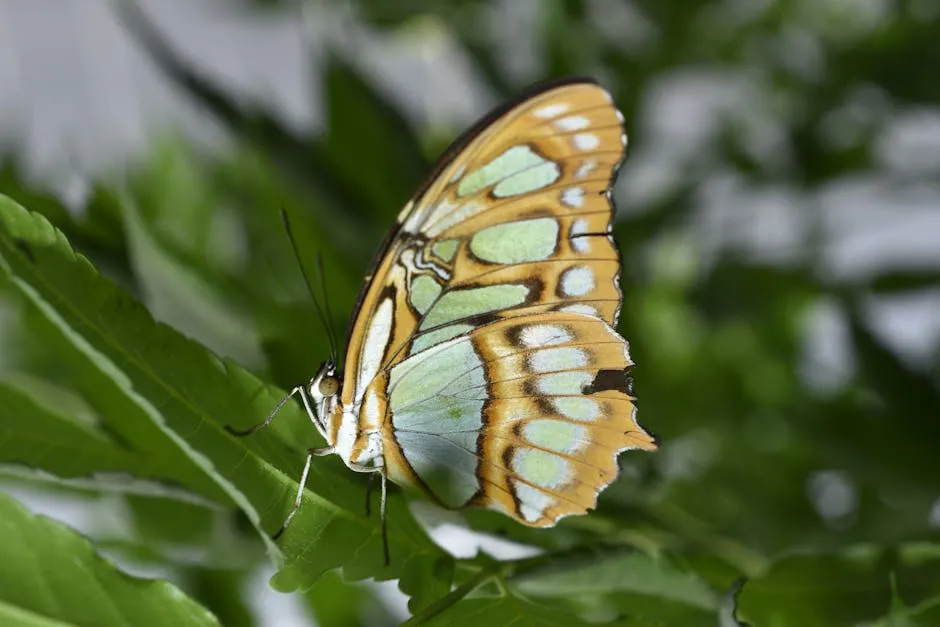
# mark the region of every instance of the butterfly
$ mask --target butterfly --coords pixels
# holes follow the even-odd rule
[[[446,508],[482,507],[498,511],[527,526],[550,527],[563,517],[592,510],[600,492],[618,476],[617,454],[628,449],[656,449],[655,439],[636,423],[628,344],[615,330],[622,299],[619,286],[620,256],[612,235],[611,186],[627,145],[623,119],[608,93],[591,79],[572,79],[534,88],[519,99],[490,113],[449,148],[415,196],[405,205],[376,256],[362,286],[349,328],[345,364],[328,359],[310,381],[293,389],[262,426],[295,394],[329,446],[309,451],[295,506],[284,527],[298,508],[312,457],[337,453],[351,470],[381,476],[383,522],[387,480],[417,490]]]

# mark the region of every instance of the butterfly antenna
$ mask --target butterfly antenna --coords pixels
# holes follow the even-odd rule
[[[303,265],[293,233],[287,212],[282,209],[280,213],[284,228],[290,242],[295,257],[307,288],[313,302],[318,316],[325,330],[334,361],[338,352],[335,337],[332,332],[332,327],[318,299]]]
[[[335,327],[332,323],[334,319],[332,315],[329,298],[329,291],[327,288],[322,255],[319,251],[316,258],[317,266],[318,279],[321,290],[321,294],[324,307],[327,318],[330,322],[328,326],[327,331],[330,336],[330,342],[333,353],[332,357],[334,363],[337,363],[338,354],[337,350],[338,346],[338,339],[336,334]]]

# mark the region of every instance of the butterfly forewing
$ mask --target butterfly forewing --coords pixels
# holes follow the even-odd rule
[[[626,142],[621,116],[604,90],[592,82],[576,81],[543,90],[493,116],[451,151],[416,198],[407,204],[364,289],[350,333],[342,396],[344,418],[332,421],[332,442],[347,462],[362,462],[383,453],[388,476],[400,483],[418,485],[450,508],[474,504],[499,509],[527,524],[544,525],[593,505],[598,491],[616,476],[616,452],[631,447],[653,448],[652,440],[636,425],[623,371],[629,364],[625,343],[614,331],[620,306],[619,255],[610,234],[612,211],[608,192]],[[525,344],[526,329],[563,328],[570,338],[562,348]],[[577,365],[557,360],[558,373],[539,370],[561,354],[580,355]],[[579,418],[578,408],[597,407],[594,419]],[[598,376],[605,387],[592,389]]]
[[[470,138],[461,149],[452,149],[453,158],[437,169],[437,175],[401,213],[392,238],[368,282],[350,333],[344,400],[350,400],[364,364],[367,378],[373,376],[373,364],[365,355],[370,326],[379,325],[384,342],[383,366],[405,357],[399,351],[419,333],[444,320],[457,321],[456,314],[471,317],[547,305],[562,307],[567,300],[577,300],[583,313],[593,312],[614,324],[620,298],[616,280],[620,261],[608,234],[612,211],[606,193],[615,169],[623,157],[625,137],[619,114],[605,91],[592,82],[577,82],[546,90],[514,106]],[[512,277],[545,278],[543,289],[522,291],[519,281],[507,282]],[[384,317],[375,315],[386,299],[394,302],[391,327],[386,335]],[[510,285],[503,289],[468,292],[476,283]],[[563,285],[561,274],[576,262],[590,268],[567,274]],[[430,321],[419,328],[424,316],[437,304]],[[516,261],[530,265],[514,270]],[[589,278],[598,289],[588,289]]]

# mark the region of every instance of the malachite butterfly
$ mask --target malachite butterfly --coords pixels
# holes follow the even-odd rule
[[[638,425],[628,372],[632,365],[627,343],[615,330],[622,297],[619,285],[620,257],[612,235],[610,189],[627,144],[622,117],[608,93],[591,79],[572,79],[537,88],[486,117],[448,149],[424,185],[400,213],[364,282],[350,326],[344,368],[328,360],[310,382],[294,389],[329,447],[311,451],[303,478],[313,455],[337,453],[352,470],[374,473],[420,491],[447,508],[485,507],[534,527],[550,527],[564,516],[584,513],[595,506],[598,494],[618,476],[617,454],[628,449],[656,449],[655,440]]]

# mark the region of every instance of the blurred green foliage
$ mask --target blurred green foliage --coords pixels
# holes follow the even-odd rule
[[[366,264],[379,240],[446,143],[440,128],[423,128],[369,79],[360,62],[331,49],[320,72],[325,94],[324,131],[300,133],[263,104],[236,97],[192,59],[183,59],[132,4],[124,3],[124,23],[171,82],[231,132],[227,152],[206,153],[176,134],[155,142],[146,160],[95,183],[80,207],[65,207],[55,194],[25,177],[18,151],[8,150],[1,164],[0,233],[0,471],[11,485],[44,486],[57,494],[122,495],[131,530],[121,538],[93,538],[117,557],[161,566],[180,589],[123,576],[74,533],[44,518],[38,522],[6,496],[0,496],[0,612],[5,624],[212,624],[198,600],[225,625],[251,625],[257,620],[241,592],[258,565],[270,559],[280,568],[271,583],[281,591],[304,591],[305,606],[320,625],[392,625],[395,615],[366,580],[397,580],[416,624],[649,625],[940,625],[940,346],[928,347],[926,364],[902,359],[872,327],[866,304],[879,297],[918,294],[940,286],[937,269],[876,265],[876,270],[845,279],[823,261],[832,236],[821,225],[819,196],[841,182],[867,180],[939,193],[936,168],[904,173],[886,164],[878,145],[894,120],[909,111],[939,111],[940,11],[929,1],[851,3],[834,0],[764,0],[757,2],[553,0],[528,6],[535,66],[511,73],[497,27],[507,3],[362,1],[352,3],[357,20],[372,29],[417,37],[428,24],[454,41],[493,102],[511,97],[532,79],[595,74],[614,95],[631,128],[631,153],[614,194],[621,210],[616,228],[624,259],[622,333],[631,341],[642,422],[661,438],[660,453],[623,455],[622,478],[603,494],[597,511],[547,532],[523,528],[493,513],[467,512],[471,527],[543,549],[539,556],[516,560],[456,559],[431,542],[395,491],[390,502],[392,565],[382,566],[377,519],[363,513],[364,478],[347,473],[338,459],[317,459],[299,516],[277,546],[267,540],[290,508],[305,449],[318,439],[294,407],[266,433],[235,441],[222,428],[260,421],[285,388],[307,379],[329,351],[277,218],[282,208],[290,215],[307,268],[323,253],[336,328],[344,329]],[[701,208],[716,180],[730,178],[745,191],[787,190],[797,200],[787,219],[806,227],[781,260],[740,245],[708,245]],[[681,93],[695,106],[696,90],[664,92],[664,84],[707,75],[744,88],[745,105],[725,110],[693,147],[665,146],[653,122],[663,94]],[[814,315],[821,309],[837,312],[846,345],[843,375],[826,384],[811,363]],[[645,161],[667,148],[676,154],[669,180],[643,195],[630,188]],[[116,608],[83,601],[104,598],[150,613],[144,623]],[[295,11],[294,2],[241,2],[245,10]],[[12,583],[46,578],[47,595]],[[81,563],[91,578],[60,565]]]

